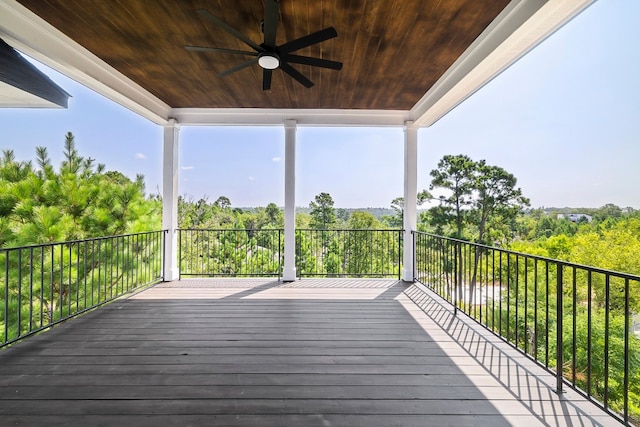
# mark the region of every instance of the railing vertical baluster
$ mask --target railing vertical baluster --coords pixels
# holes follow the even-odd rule
[[[576,345],[577,333],[577,304],[578,306],[577,297],[577,271],[575,265],[572,269],[572,291],[573,295],[572,300],[572,374],[571,372],[572,380],[572,384],[575,388],[576,382],[576,374],[577,364],[576,357],[577,349]]]
[[[536,361],[538,360],[538,298],[538,260],[534,258],[534,324],[533,347],[533,354]]]
[[[511,254],[507,253],[507,279],[506,312],[507,321],[506,324],[506,336],[507,340],[511,340],[511,290]]]
[[[54,313],[54,288],[55,280],[54,263],[55,265],[54,258],[54,245],[50,245],[51,251],[50,266],[51,264],[50,273],[50,302],[48,311],[49,319],[49,324],[53,323]]]
[[[10,251],[4,252],[5,256],[4,296],[4,336],[3,341],[9,341],[9,313],[8,315],[9,307],[9,288],[10,284],[9,280],[10,262]]]
[[[455,285],[454,288],[454,316],[457,316],[457,313],[460,295],[459,295],[462,284],[462,269],[460,264],[461,262],[461,248],[460,243],[456,242],[454,246],[455,251],[454,258]]]
[[[78,311],[79,309],[79,301],[80,293],[79,295],[80,272],[80,244],[79,241],[76,245],[77,249],[76,258],[76,291],[75,304],[76,306],[75,310]]]
[[[57,245],[59,249],[60,261],[59,265],[60,271],[59,299],[59,305],[60,309],[59,311],[61,320],[64,316],[63,312],[64,304],[63,290],[64,284],[64,246],[61,244]]]
[[[592,272],[588,270],[587,281],[587,348],[587,397],[592,395],[591,391],[592,357]]]
[[[116,296],[119,292],[119,288],[123,285],[120,274],[121,266],[121,258],[120,254],[121,250],[121,246],[124,246],[124,238],[122,244],[119,243],[121,239],[116,237],[115,239],[115,254],[116,280],[115,284],[116,288]],[[122,268],[123,274],[124,276],[124,271]]]
[[[122,274],[121,275],[121,289],[120,293],[124,293],[128,288],[129,275],[131,274],[128,256],[127,257],[127,252],[131,252],[133,248],[132,247],[131,236],[126,236],[122,238],[121,251],[121,257],[120,266]]]
[[[17,263],[18,269],[17,294],[17,302],[18,300],[17,309],[17,335],[18,337],[22,335],[21,333],[22,295],[22,251],[20,248],[18,251]]]
[[[84,297],[83,304],[83,309],[88,307],[87,306],[87,263],[88,253],[87,251],[88,241],[85,240],[84,245],[83,267],[83,281],[84,286],[83,299]]]
[[[503,284],[503,251],[499,249],[499,289],[498,287],[499,295],[499,335],[502,336],[503,324],[503,318],[502,320],[503,312],[502,302],[503,300],[502,292]]]
[[[519,323],[519,293],[520,289],[519,276],[519,261],[520,257],[517,255],[515,255],[515,332],[514,330],[516,348],[520,347],[519,346],[519,338],[520,334]]]
[[[556,336],[556,392],[560,394],[563,390],[563,264],[559,261],[557,264],[556,303]]]
[[[109,239],[110,244],[109,257],[110,276],[109,283],[109,299],[113,298],[114,277],[114,239]],[[115,254],[117,257],[117,251],[116,249]],[[117,270],[116,271],[116,281],[117,279]],[[116,240],[115,245],[118,245]],[[117,263],[115,267],[117,268]]]
[[[492,285],[492,330],[495,331],[495,299],[496,294],[495,265],[495,255],[496,251],[492,250]],[[499,289],[500,287],[502,285],[499,285]]]
[[[29,253],[29,330],[30,332],[33,328],[33,269],[33,247],[31,247]]]
[[[624,287],[624,324],[625,322],[624,331],[624,368],[623,391],[624,398],[623,405],[623,416],[625,424],[629,422],[629,380],[630,361],[629,357],[630,349],[630,323],[632,320],[630,310],[630,283],[629,278],[625,278]]]
[[[91,299],[91,305],[92,307],[95,303],[95,286],[96,282],[95,277],[96,268],[95,253],[96,252],[95,245],[96,241],[92,239],[91,246]],[[99,288],[99,279],[98,281],[98,290]]]
[[[41,328],[43,327],[44,309],[45,302],[44,301],[44,283],[45,269],[44,264],[45,248],[44,246],[40,248],[40,322],[39,327]]]
[[[67,315],[71,313],[71,308],[72,306],[71,302],[72,294],[72,257],[73,259],[72,250],[72,245],[70,242],[68,245],[69,250],[68,269],[68,283],[67,308],[68,310]]]
[[[604,335],[605,333],[604,352],[604,392],[603,403],[606,410],[609,406],[609,401],[608,403],[609,393],[609,349],[610,341],[609,339],[610,327],[610,277],[607,273],[605,276],[605,328]]]
[[[528,339],[529,324],[528,319],[528,263],[528,257],[525,256],[524,259],[524,323],[522,331],[523,335],[523,347],[525,354],[530,354],[530,338]]]
[[[98,240],[98,273],[98,278],[97,289],[98,287],[97,298],[97,299],[99,303],[101,299],[102,287],[102,277],[101,272],[103,263],[102,262],[102,245],[101,240]]]
[[[549,316],[550,312],[549,297],[549,278],[550,280],[549,262],[545,260],[545,283],[546,289],[545,318],[546,327],[545,330],[545,365],[548,369],[549,365],[549,336],[550,332],[549,327]]]

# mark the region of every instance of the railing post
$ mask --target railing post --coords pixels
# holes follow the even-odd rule
[[[401,278],[402,270],[401,265],[402,267],[402,256],[403,240],[404,230],[400,230],[398,233],[398,280],[402,279]],[[414,273],[414,277],[415,279],[415,275]]]
[[[556,289],[557,297],[556,320],[557,326],[556,335],[557,333],[556,342],[556,392],[560,395],[563,391],[563,264],[559,261],[557,264],[557,282]]]
[[[461,270],[460,266],[461,258],[461,253],[459,254],[461,248],[459,242],[455,241],[454,244],[454,275],[455,279],[454,290],[454,296],[453,300],[454,306],[454,316],[457,316],[458,304],[459,292],[459,288],[461,284]]]
[[[166,273],[166,249],[165,251],[166,243],[166,236],[168,232],[168,230],[163,230],[162,237],[162,251],[161,249],[162,257],[162,279],[163,283],[165,281]]]
[[[177,229],[178,235],[178,257],[177,261],[178,271],[178,280],[181,280],[182,272],[181,268],[182,252],[183,243],[182,238],[183,236],[182,229]]]
[[[416,235],[415,231],[412,231],[412,237],[413,257],[413,278],[415,282],[417,280],[417,276],[416,255]]]

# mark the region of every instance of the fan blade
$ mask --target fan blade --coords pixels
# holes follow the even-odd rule
[[[224,77],[228,75],[257,63],[257,59],[252,59],[252,60],[239,64],[223,72],[216,74],[220,77]]]
[[[263,69],[263,91],[267,91],[271,89],[272,74],[273,70],[269,69]]]
[[[343,65],[341,62],[323,59],[304,56],[287,54],[280,57],[284,62],[288,62],[307,65],[337,70],[341,70]]]
[[[307,88],[311,88],[315,84],[312,82],[299,72],[288,64],[283,62],[281,62],[279,66],[280,69],[289,75],[300,83]]]
[[[231,49],[221,48],[208,47],[192,46],[184,46],[186,50],[196,52],[217,52],[233,54],[245,55],[254,56],[258,56],[258,52],[244,51]]]
[[[262,52],[265,50],[255,43],[243,34],[238,31],[204,9],[195,10],[198,14],[214,23],[240,40],[258,52]]]
[[[265,11],[264,18],[263,26],[264,38],[264,45],[272,49],[275,49],[276,33],[277,25],[279,17],[279,2],[276,0],[264,0]]]
[[[303,48],[311,45],[315,44],[337,37],[337,33],[334,27],[329,27],[322,30],[310,34],[286,43],[280,46],[278,50],[281,54],[289,53]]]

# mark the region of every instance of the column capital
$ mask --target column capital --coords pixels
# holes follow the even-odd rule
[[[167,121],[167,123],[163,125],[163,127],[168,128],[179,128],[180,126],[178,122],[175,118],[169,118]]]
[[[286,119],[288,120],[284,120],[284,125],[285,129],[296,129],[297,127],[297,121],[292,119]]]
[[[406,131],[410,129],[416,129],[418,128],[418,124],[417,126],[414,121],[410,120],[404,122],[404,126],[403,127],[404,131]]]

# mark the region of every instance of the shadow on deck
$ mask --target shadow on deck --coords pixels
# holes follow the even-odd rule
[[[108,305],[0,352],[0,413],[3,425],[82,425],[157,426],[161,425],[308,426],[428,426],[579,425],[583,426],[620,425],[616,421],[571,391],[560,397],[552,391],[556,380],[522,355],[470,321],[454,316],[449,308],[423,287],[390,280],[308,279],[288,284],[258,279],[189,279],[160,285]]]

